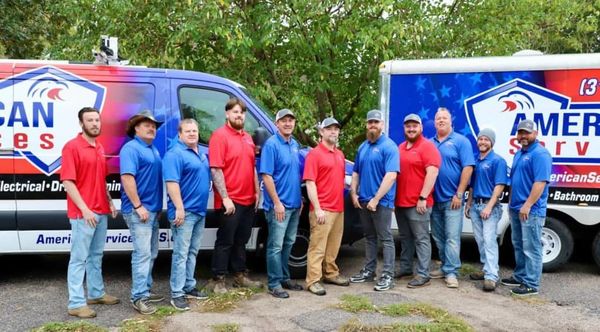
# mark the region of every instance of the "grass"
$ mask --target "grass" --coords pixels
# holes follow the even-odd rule
[[[389,305],[379,308],[373,305],[368,298],[354,295],[343,295],[341,298],[342,302],[337,307],[351,313],[364,312],[377,312],[387,316],[396,317],[403,317],[412,315],[425,317],[429,319],[429,323],[406,324],[398,323],[390,325],[367,326],[355,319],[350,321],[340,328],[340,331],[347,332],[355,332],[404,331],[428,331],[433,332],[454,331],[465,332],[474,330],[468,324],[461,319],[450,314],[445,310],[423,303],[401,303]]]
[[[236,332],[240,331],[240,327],[238,324],[232,323],[227,323],[223,324],[217,324],[212,326],[212,331],[215,332]]]
[[[148,332],[159,331],[162,325],[162,320],[167,317],[179,312],[172,307],[168,306],[159,306],[154,314],[130,319],[123,320],[119,329],[119,331],[124,332]]]
[[[236,307],[239,302],[248,299],[257,293],[264,292],[264,289],[260,288],[235,288],[224,294],[219,294],[213,293],[209,295],[209,299],[205,300],[202,304],[200,308],[200,312],[223,312],[231,310]]]
[[[75,322],[53,322],[47,323],[40,327],[33,329],[32,332],[104,332],[108,330],[104,328],[85,321],[77,321]]]
[[[467,264],[463,263],[459,271],[460,276],[468,276],[469,274],[481,271],[481,269],[474,266],[470,264]]]

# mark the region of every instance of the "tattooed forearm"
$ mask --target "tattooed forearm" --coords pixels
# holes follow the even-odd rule
[[[228,197],[227,189],[226,188],[224,176],[221,168],[211,168],[211,173],[213,182],[216,189],[219,194],[222,198],[224,198]]]

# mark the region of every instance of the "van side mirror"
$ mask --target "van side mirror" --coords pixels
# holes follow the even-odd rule
[[[255,154],[260,157],[261,149],[262,147],[267,140],[272,135],[263,127],[258,127],[254,132],[253,136],[252,136],[254,144],[255,144]]]

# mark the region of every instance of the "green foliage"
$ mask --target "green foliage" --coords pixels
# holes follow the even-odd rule
[[[364,138],[364,116],[368,110],[377,107],[378,65],[385,60],[396,58],[410,59],[496,55],[508,55],[523,49],[537,49],[547,53],[593,52],[600,49],[598,34],[600,11],[600,0],[455,0],[450,4],[441,0],[420,1],[416,0],[324,0],[320,1],[298,0],[198,0],[176,1],[132,0],[36,0],[2,0],[0,4],[0,12],[11,15],[0,15],[0,54],[12,58],[39,58],[90,61],[92,48],[97,48],[101,33],[120,37],[120,54],[138,65],[203,71],[225,76],[244,85],[271,110],[290,108],[298,114],[298,129],[296,134],[303,142],[313,145],[318,137],[313,125],[326,116],[333,115],[343,124],[341,146],[348,157],[352,158],[358,145]]]
[[[53,322],[47,323],[40,327],[36,328],[31,331],[35,332],[102,332],[107,331],[106,329],[85,321],[76,321],[74,322]]]

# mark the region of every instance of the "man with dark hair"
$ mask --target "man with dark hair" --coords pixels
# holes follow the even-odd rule
[[[158,237],[159,229],[158,216],[162,210],[163,192],[161,158],[157,148],[153,145],[157,129],[163,123],[156,120],[150,110],[144,110],[131,117],[128,122],[127,135],[133,139],[126,143],[122,148],[119,155],[121,180],[121,211],[129,229],[133,241],[132,262],[132,278],[131,301],[134,308],[142,314],[153,314],[157,309],[150,303],[162,301],[163,297],[150,292],[153,283],[152,272],[154,262],[158,254]]]
[[[204,229],[210,182],[210,174],[208,162],[206,155],[200,152],[198,125],[194,119],[182,119],[178,127],[179,137],[166,154],[163,161],[163,177],[166,184],[168,195],[167,209],[173,238],[173,247],[170,282],[171,290],[171,305],[176,309],[181,311],[190,310],[187,298],[206,299],[208,295],[196,288],[195,270],[197,254],[200,248],[202,234]]]
[[[282,109],[276,113],[275,123],[278,129],[277,133],[268,139],[262,148],[260,164],[260,171],[264,185],[263,205],[268,225],[268,235],[266,252],[267,260],[268,288],[272,296],[279,298],[288,298],[289,294],[283,289],[294,290],[300,290],[304,288],[290,280],[288,262],[292,247],[295,241],[302,203],[301,188],[301,168],[299,156],[299,145],[292,136],[296,121],[294,113],[288,109]]]
[[[505,285],[515,287],[510,291],[517,296],[528,296],[538,294],[541,282],[543,263],[542,227],[545,221],[550,178],[552,167],[552,158],[549,152],[537,139],[538,132],[536,123],[529,119],[525,119],[518,124],[516,137],[522,148],[514,156],[510,174],[511,182],[511,189],[509,201],[509,217],[511,222],[512,240],[515,257],[515,268],[512,276],[501,281]]]
[[[255,167],[255,146],[250,135],[244,131],[244,125],[246,113],[246,106],[244,102],[236,97],[232,97],[225,106],[226,124],[220,128],[214,131],[209,141],[209,159],[214,188],[214,207],[220,212],[220,222],[212,258],[212,269],[214,288],[215,293],[226,293],[225,277],[230,266],[234,275],[233,285],[237,287],[262,287],[261,283],[248,279],[246,264],[246,251],[245,247],[250,237],[257,207],[259,194],[257,173]]]
[[[102,275],[102,260],[107,230],[107,220],[109,213],[114,218],[118,215],[106,186],[107,168],[103,146],[96,140],[101,132],[101,118],[98,110],[86,107],[80,110],[78,114],[79,121],[82,131],[77,137],[67,142],[62,151],[62,160],[61,177],[67,196],[67,213],[71,226],[71,251],[67,278],[69,294],[68,314],[81,318],[93,318],[97,313],[85,304],[105,304],[110,305],[120,303],[119,299],[105,293]],[[84,277],[87,283],[88,297],[86,302],[83,285]]]

